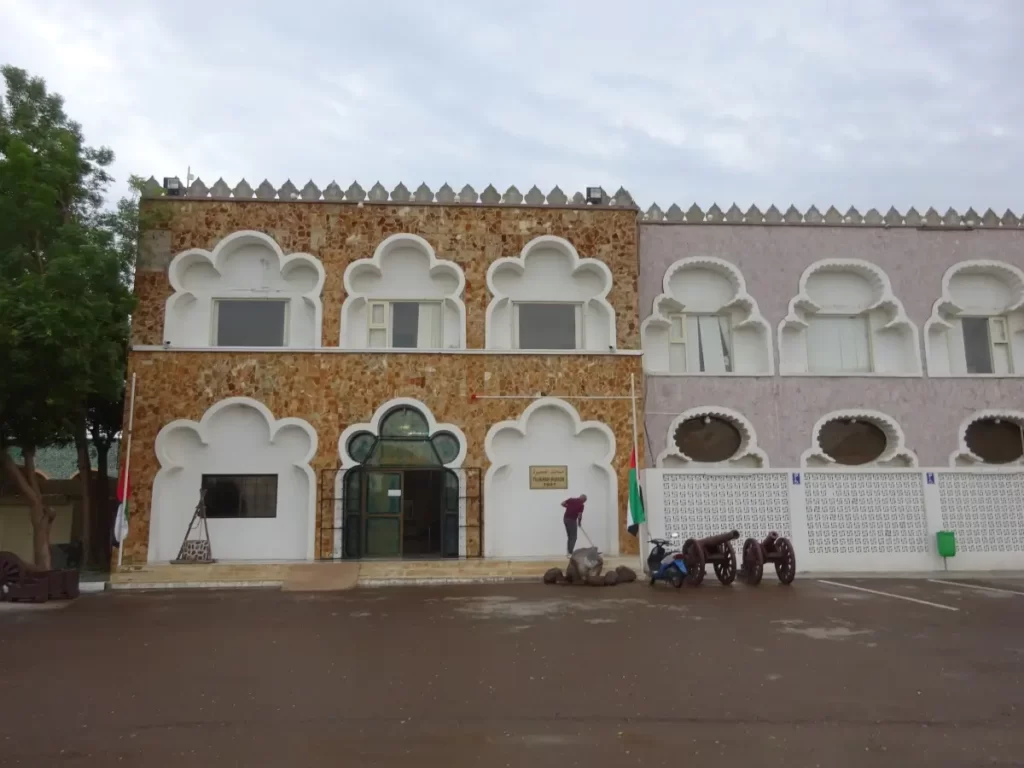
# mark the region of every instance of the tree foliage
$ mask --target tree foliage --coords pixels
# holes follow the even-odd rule
[[[73,440],[91,402],[118,402],[123,393],[125,352],[130,314],[134,300],[127,280],[135,257],[127,251],[112,214],[102,209],[103,193],[110,180],[106,170],[114,158],[110,149],[85,146],[80,127],[65,114],[61,97],[48,92],[44,82],[15,67],[2,68],[7,94],[0,101],[0,365],[5,373],[0,378],[0,459],[33,507],[36,563],[49,565],[48,527],[53,515],[43,504],[39,489],[15,467],[6,450],[8,445],[20,446],[28,467],[38,447]]]

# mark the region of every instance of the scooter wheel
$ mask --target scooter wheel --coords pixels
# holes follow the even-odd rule
[[[677,589],[681,588],[684,582],[684,575],[680,569],[674,566],[669,569],[668,578],[671,584]]]

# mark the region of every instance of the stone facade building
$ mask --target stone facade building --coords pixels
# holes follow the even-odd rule
[[[625,190],[587,203],[578,195],[462,190],[329,188],[193,186],[169,197],[152,181],[144,205],[152,224],[142,240],[129,372],[137,377],[132,451],[133,529],[123,554],[126,566],[175,559],[202,489],[216,558],[287,560],[375,557],[535,557],[559,555],[564,549],[560,501],[586,492],[584,530],[606,552],[635,553],[638,541],[625,531],[630,453],[637,441],[653,531],[696,535],[736,526],[753,535],[770,526],[790,533],[800,548],[830,556],[884,545],[854,542],[849,552],[835,542],[845,527],[890,526],[906,552],[924,554],[929,534],[961,513],[931,497],[932,468],[947,468],[937,484],[960,493],[1014,494],[1024,480],[1024,229],[1012,215],[857,213],[700,209],[639,212]],[[1013,530],[993,545],[1024,553],[1024,509],[1008,500],[974,514]],[[878,508],[844,509],[827,499],[852,492],[844,483]],[[894,524],[884,515],[893,504],[910,511]]]
[[[129,365],[136,387],[131,469],[134,525],[122,560],[128,565],[176,558],[201,488],[205,488],[213,553],[218,559],[303,559],[374,556],[556,556],[566,548],[560,502],[569,495],[588,494],[584,530],[604,551],[636,550],[623,526],[633,432],[631,380],[641,387],[636,212],[631,200],[592,207],[556,198],[529,203],[497,200],[429,202],[394,193],[391,200],[309,201],[284,192],[275,200],[202,197],[193,186],[186,197],[149,197],[142,203],[156,225],[146,232],[136,280],[138,300]]]

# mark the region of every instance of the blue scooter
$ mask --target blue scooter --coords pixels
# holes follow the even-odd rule
[[[650,577],[650,585],[652,586],[658,581],[666,581],[672,584],[677,589],[681,587],[688,572],[684,562],[682,552],[677,550],[669,550],[669,546],[674,542],[664,539],[651,539],[650,543],[654,545],[647,559],[648,570]],[[678,533],[674,536],[678,539]]]

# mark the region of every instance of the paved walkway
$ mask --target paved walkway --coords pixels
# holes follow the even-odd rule
[[[236,765],[619,766],[629,765],[906,766],[1010,765],[1024,756],[1024,593],[1021,582],[986,583],[1006,592],[918,580],[802,580],[788,590],[767,580],[762,587],[648,588],[645,583],[603,589],[521,585],[373,590],[309,594],[268,591],[113,593],[86,596],[62,610],[0,611],[0,766],[232,766]]]

